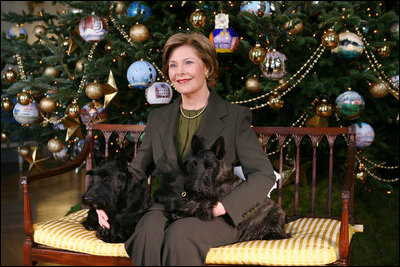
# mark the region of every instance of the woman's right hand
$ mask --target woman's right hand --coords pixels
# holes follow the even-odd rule
[[[108,222],[108,217],[104,210],[100,209],[96,209],[96,212],[98,216],[98,220],[99,224],[103,229],[104,227],[109,229],[110,227],[109,223]]]

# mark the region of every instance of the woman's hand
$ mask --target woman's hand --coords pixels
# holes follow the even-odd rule
[[[98,220],[99,224],[102,228],[110,228],[110,226],[108,222],[108,217],[104,210],[98,209],[96,209],[96,212],[98,216]]]
[[[220,202],[218,202],[213,208],[213,212],[214,216],[218,217],[219,216],[226,214],[226,211],[222,203]]]

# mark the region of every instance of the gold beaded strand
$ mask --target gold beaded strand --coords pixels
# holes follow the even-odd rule
[[[309,62],[311,62],[312,58],[316,55],[316,57],[318,58],[313,60],[313,61],[305,71],[296,82],[280,95],[280,97],[282,97],[289,93],[292,89],[296,87],[308,74],[310,71],[318,61],[322,54],[325,50],[325,48],[322,48],[320,52],[317,55],[316,54],[321,47],[323,45],[320,45],[320,46],[312,56],[288,81],[288,82],[300,73]],[[254,107],[250,107],[250,111],[251,110],[262,108],[270,104],[272,102],[268,101],[267,102],[260,105]],[[269,94],[273,93],[279,90],[285,84],[283,84],[266,94],[265,95],[265,96]]]
[[[20,78],[25,82],[27,81],[27,78],[26,78],[23,66],[23,61],[22,57],[18,54],[16,54],[15,57],[17,60],[18,70]]]
[[[393,87],[392,89],[390,86],[386,87],[398,100],[399,98],[399,87],[395,85],[391,79],[387,77],[387,76],[382,69],[381,71],[381,66],[372,52],[370,52],[366,49],[365,48],[365,53],[370,64],[372,68],[376,73],[379,79],[383,84],[387,84],[387,83]],[[369,44],[362,34],[357,26],[355,26],[355,28],[359,37],[361,38],[365,45],[365,47],[369,47]],[[385,78],[385,82],[384,79],[378,74],[380,74]]]

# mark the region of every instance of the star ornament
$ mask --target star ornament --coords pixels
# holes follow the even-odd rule
[[[83,138],[81,126],[81,123],[79,117],[75,118],[71,118],[67,117],[62,120],[63,124],[67,127],[67,132],[65,141],[68,141],[74,134],[80,138],[81,139]]]
[[[113,101],[116,96],[118,92],[118,88],[117,88],[116,84],[112,71],[110,71],[107,83],[103,85],[104,101],[103,108],[104,108]]]
[[[49,157],[38,159],[37,160],[38,155],[37,151],[38,147],[37,146],[33,146],[31,149],[32,153],[31,155],[27,155],[27,156],[23,158],[28,161],[29,165],[28,172],[30,172],[34,166],[35,167],[39,170],[42,171],[43,171],[42,167],[39,164],[49,159]]]

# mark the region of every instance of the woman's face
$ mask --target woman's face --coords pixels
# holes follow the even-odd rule
[[[189,45],[186,45],[175,48],[172,52],[168,62],[169,70],[168,69],[169,78],[172,83],[177,91],[182,94],[190,95],[191,94],[207,88],[207,83],[206,78],[208,71],[203,61],[198,57],[196,53],[196,49]]]

